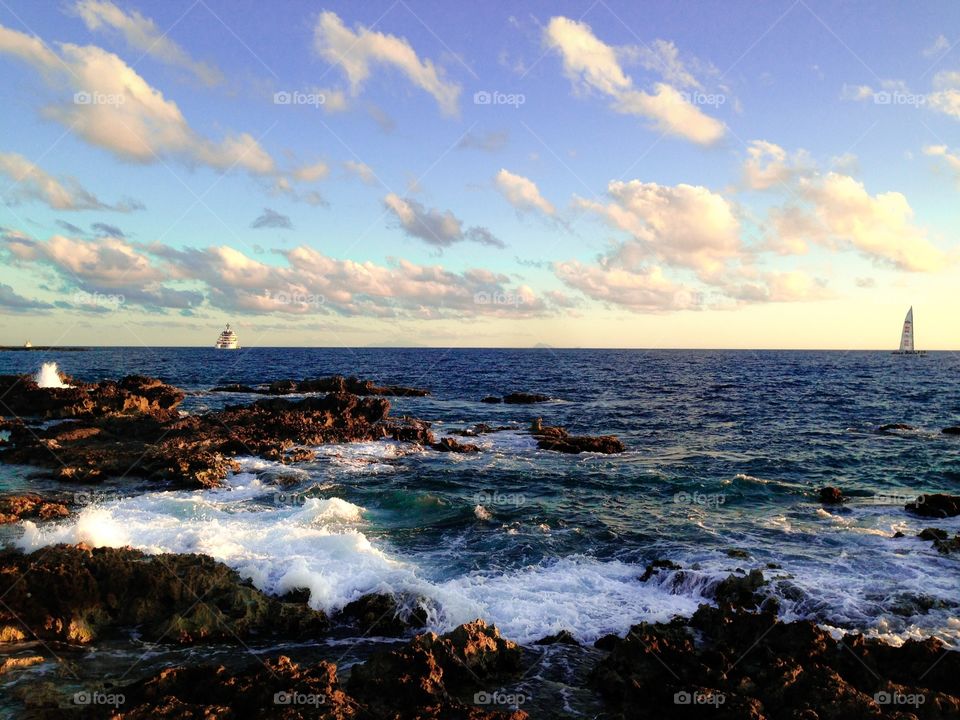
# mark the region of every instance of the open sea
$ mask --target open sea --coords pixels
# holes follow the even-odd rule
[[[483,453],[463,456],[388,441],[320,447],[314,461],[285,466],[248,457],[223,490],[173,491],[145,487],[135,479],[76,489],[91,500],[78,514],[56,524],[25,523],[3,529],[2,541],[29,550],[57,542],[136,547],[149,552],[201,552],[223,561],[269,593],[309,587],[312,606],[333,611],[366,593],[391,591],[427,608],[432,628],[442,631],[478,617],[494,622],[505,636],[526,645],[564,629],[586,644],[636,623],[690,614],[710,598],[712,585],[736,570],[762,569],[784,619],[809,618],[837,631],[861,631],[893,641],[933,635],[960,646],[960,558],[939,553],[914,535],[927,526],[960,531],[960,517],[944,520],[912,517],[903,504],[924,492],[959,492],[960,438],[941,434],[942,427],[960,424],[960,354],[935,352],[923,357],[902,357],[883,352],[855,352],[255,348],[232,352],[192,348],[100,348],[82,352],[1,352],[0,374],[35,372],[42,362],[56,361],[63,372],[87,382],[137,373],[155,376],[189,391],[181,409],[190,413],[253,400],[256,396],[209,393],[215,384],[343,374],[431,390],[427,398],[390,398],[393,415],[408,414],[432,422],[438,435],[481,422],[513,429],[479,437]],[[569,455],[539,450],[525,430],[536,416],[580,434],[617,434],[629,450],[620,456]],[[556,399],[539,405],[487,405],[480,398],[514,391],[539,392]],[[0,465],[0,491],[30,488],[28,469]],[[815,491],[826,484],[840,487],[851,500],[841,507],[821,506]],[[647,563],[668,558],[685,568],[639,581]],[[103,648],[89,661],[102,668],[137,648]],[[280,490],[272,481],[278,473],[295,474],[294,483]],[[881,434],[879,426],[904,422],[915,429]]]

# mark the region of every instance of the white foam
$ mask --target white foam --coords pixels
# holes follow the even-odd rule
[[[34,380],[40,388],[68,388],[73,387],[62,382],[56,363],[52,362],[43,363],[41,368],[34,376]]]

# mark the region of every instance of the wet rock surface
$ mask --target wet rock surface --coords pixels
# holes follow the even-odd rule
[[[365,595],[347,605],[332,618],[336,622],[347,623],[357,628],[365,635],[376,636],[399,637],[406,635],[413,629],[422,628],[426,625],[426,613],[415,601],[408,604],[414,606],[407,611],[404,601],[388,594],[377,593]]]
[[[905,509],[914,514],[926,517],[945,518],[960,515],[960,496],[937,493],[918,496],[916,501],[905,504]]]
[[[0,414],[10,416],[49,418],[86,418],[125,414],[138,414],[147,413],[169,417],[184,398],[184,392],[155,378],[134,375],[125,377],[118,381],[106,380],[95,383],[84,383],[62,375],[61,380],[73,387],[63,388],[41,388],[30,375],[0,375]]]
[[[960,552],[960,533],[956,534],[951,538],[948,532],[944,530],[936,528],[927,528],[918,533],[917,537],[923,540],[931,541],[934,547],[941,553],[948,554],[954,552]]]
[[[838,488],[831,486],[827,486],[820,489],[818,492],[819,501],[823,504],[835,505],[843,503],[845,499],[842,491]]]
[[[273,633],[292,638],[309,638],[326,630],[327,620],[323,613],[268,597],[245,582],[235,571],[205,555],[179,554],[146,555],[138,550],[61,545],[26,554],[11,550],[0,553],[0,581],[7,590],[0,608],[0,641],[31,639],[87,644],[119,629],[138,627],[144,638],[158,642],[186,644],[212,640],[234,642],[257,633]]]
[[[276,395],[299,393],[347,393],[362,396],[426,397],[431,393],[426,389],[392,385],[378,386],[371,380],[362,380],[354,376],[348,377],[336,375],[329,377],[299,380],[280,380],[253,386],[236,383],[228,383],[212,388],[210,392],[256,393]]]
[[[602,436],[580,436],[570,435],[564,427],[542,425],[542,420],[538,419],[531,424],[531,433],[537,440],[540,449],[576,454],[583,452],[593,452],[605,454],[615,454],[624,452],[626,448],[618,438],[610,435]]]
[[[51,520],[66,517],[70,514],[69,508],[63,503],[46,499],[35,493],[12,495],[0,497],[0,524],[7,524],[26,519]]]
[[[475,444],[461,442],[451,437],[444,437],[438,442],[431,445],[432,449],[442,452],[465,453],[477,453],[481,450],[479,446]]]
[[[898,648],[854,634],[838,641],[809,621],[785,623],[766,613],[753,613],[702,606],[688,622],[634,625],[625,638],[610,636],[597,642],[611,653],[596,666],[590,678],[615,718],[693,718],[712,717],[729,719],[846,720],[865,718],[949,718],[960,714],[960,653],[949,651],[937,640],[908,641]]]

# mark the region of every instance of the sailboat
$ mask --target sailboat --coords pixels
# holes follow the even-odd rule
[[[925,355],[926,351],[919,351],[915,349],[914,336],[913,307],[911,306],[904,320],[899,348],[898,350],[892,353],[896,355]]]

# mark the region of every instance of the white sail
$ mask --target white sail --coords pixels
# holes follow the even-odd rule
[[[899,349],[901,353],[915,353],[914,341],[913,310],[911,306],[904,321]]]

